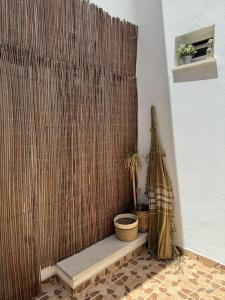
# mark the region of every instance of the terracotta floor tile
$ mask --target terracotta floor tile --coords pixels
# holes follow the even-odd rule
[[[225,298],[225,292],[220,290],[215,290],[211,293],[212,299],[217,299],[215,298],[222,300],[224,300]]]
[[[122,300],[180,300],[184,299],[191,300],[225,300],[225,270],[218,267],[213,268],[205,266],[201,262],[187,256],[183,257],[176,263],[166,265],[162,262],[153,260],[145,249],[138,257],[133,258],[121,265],[121,267],[102,277],[102,282],[90,287],[79,295],[79,300],[111,300],[115,299]],[[59,286],[56,281],[52,281],[43,285],[43,291],[47,294],[43,294],[42,297],[47,295],[51,299],[71,300],[69,294]]]

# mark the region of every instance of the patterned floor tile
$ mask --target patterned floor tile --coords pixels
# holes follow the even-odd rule
[[[225,269],[217,267],[213,267],[207,266],[193,257],[183,256],[178,262],[170,264],[166,264],[162,262],[154,260],[150,257],[145,249],[138,257],[130,259],[122,264],[118,269],[104,276],[102,280],[84,291],[79,295],[78,300],[111,300],[115,299],[122,300],[180,300],[184,299],[191,300],[225,300]],[[43,285],[43,293],[39,300],[55,299],[70,300],[70,296],[53,280],[48,283]]]

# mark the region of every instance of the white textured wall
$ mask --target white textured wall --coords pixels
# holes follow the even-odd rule
[[[120,19],[124,19],[132,23],[137,24],[137,0],[91,0],[91,2],[102,8],[106,11],[112,16],[115,17],[119,17]]]
[[[142,155],[146,155],[150,149],[150,108],[153,103],[156,107],[158,119],[159,132],[162,146],[166,153],[166,163],[169,174],[173,184],[176,197],[176,221],[178,230],[177,234],[181,244],[182,233],[180,218],[179,198],[176,181],[176,170],[174,154],[174,147],[172,129],[169,93],[167,67],[162,12],[161,0],[142,0],[138,2],[138,25],[139,29],[138,50],[137,72],[138,84],[138,99],[139,103],[138,114],[138,145],[139,151]],[[145,199],[144,195],[146,179],[146,161],[143,159],[143,168],[139,177],[139,187],[141,190],[141,198]]]
[[[178,183],[180,194],[180,201],[183,243],[184,247],[225,264],[225,16],[225,0],[208,1],[202,0],[162,0],[163,4],[164,24],[165,28],[171,102],[178,176]],[[218,79],[174,83],[172,78],[171,69],[174,63],[174,40],[176,36],[213,24],[217,25],[215,31],[215,55],[218,61]]]

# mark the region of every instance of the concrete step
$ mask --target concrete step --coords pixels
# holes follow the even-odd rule
[[[65,288],[73,295],[77,295],[77,293],[81,293],[82,290],[93,283],[95,283],[100,279],[100,275],[108,274],[113,271],[120,266],[121,263],[125,261],[138,254],[137,252],[141,250],[143,245],[146,244],[147,238],[147,233],[139,233],[137,239],[131,242],[123,242],[118,240],[115,235],[113,235],[95,244],[79,253],[72,256],[56,264],[55,268],[55,272],[57,276],[59,281],[62,285]]]

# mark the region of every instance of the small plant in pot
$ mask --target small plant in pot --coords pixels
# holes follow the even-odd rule
[[[178,47],[177,51],[177,55],[180,59],[181,64],[188,64],[192,62],[192,58],[197,51],[196,51],[194,46],[190,44],[182,44]]]

